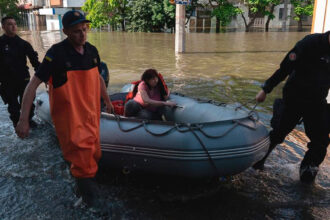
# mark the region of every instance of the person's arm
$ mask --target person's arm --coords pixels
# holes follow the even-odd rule
[[[269,93],[281,82],[290,74],[291,74],[299,63],[303,58],[304,53],[302,52],[306,50],[306,45],[303,41],[299,41],[296,45],[285,57],[281,63],[279,69],[275,71],[275,72],[270,78],[266,80],[261,89],[256,96],[256,101],[259,102],[263,102],[266,98],[268,93]]]
[[[154,106],[168,106],[172,107],[176,106],[176,103],[171,101],[159,101],[151,99],[150,98],[147,92],[146,91],[141,89],[142,90],[139,90],[140,93],[143,101],[144,103]]]
[[[280,65],[280,68],[268,79],[267,79],[262,87],[262,89],[266,92],[264,93],[269,93],[292,72],[295,66],[296,61],[297,57],[297,52],[296,54],[295,49],[294,49],[290,51],[283,60]]]
[[[163,99],[168,100],[170,95],[170,90],[168,90],[168,92],[166,96],[163,97],[165,98]]]
[[[33,77],[27,86],[24,92],[21,109],[21,113],[20,116],[19,121],[15,129],[17,134],[20,138],[24,138],[28,136],[29,134],[29,116],[32,104],[36,94],[36,90],[39,85],[40,85],[42,81],[41,81],[38,77],[34,76]]]
[[[36,72],[39,67],[40,63],[38,59],[38,54],[28,42],[26,48],[26,53],[29,59],[31,64],[34,68],[34,69]]]
[[[270,78],[266,80],[261,89],[256,96],[256,101],[259,102],[264,102],[266,98],[268,93],[269,93],[281,82],[289,75],[289,72],[284,70],[286,70],[289,68],[282,68],[285,67],[290,66],[286,60],[288,59],[286,57],[282,62],[281,66]],[[282,65],[283,64],[285,65]]]
[[[106,109],[108,113],[110,113],[114,112],[114,108],[111,102],[109,95],[107,93],[106,86],[102,76],[100,75],[99,74],[100,79],[101,95],[102,99],[103,99],[106,106]]]

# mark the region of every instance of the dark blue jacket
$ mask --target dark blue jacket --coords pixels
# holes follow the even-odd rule
[[[289,52],[281,63],[279,68],[264,84],[262,88],[266,93],[270,93],[275,86],[276,86],[288,76],[288,78],[283,88],[283,97],[284,101],[289,102],[317,103],[326,102],[326,97],[327,97],[330,85],[330,48],[329,37],[330,31],[322,34],[312,34],[307,36],[298,42],[293,49]]]
[[[13,37],[9,37],[6,35],[2,35],[0,38],[0,82],[5,84],[8,83],[13,83],[28,80],[30,79],[29,69],[27,65],[27,56],[35,70],[37,70],[39,66],[38,55],[36,51],[32,48],[31,44],[17,36]]]

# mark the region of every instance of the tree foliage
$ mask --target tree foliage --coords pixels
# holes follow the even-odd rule
[[[314,0],[291,0],[291,4],[292,3],[294,7],[294,11],[295,15],[294,18],[296,21],[300,21],[301,20],[303,16],[312,16],[313,14],[314,4]]]
[[[169,4],[168,0],[132,0],[130,3],[131,10],[129,18],[130,22],[129,28],[131,31],[146,32],[161,32],[166,25],[169,29],[173,27],[175,23],[175,7]]]
[[[123,31],[125,31],[126,27],[125,26],[125,22],[127,18],[129,12],[128,3],[130,1],[126,0],[107,0],[108,12],[109,15],[112,22],[113,23],[117,23],[118,21],[121,25]]]
[[[218,32],[220,27],[221,28],[222,28],[226,26],[230,23],[233,16],[237,16],[236,15],[241,13],[241,10],[233,5],[232,3],[228,2],[228,0],[219,0],[213,1],[209,0],[209,4],[213,7],[212,16],[215,16],[217,21],[216,32]]]
[[[245,2],[248,7],[250,18],[249,22],[247,22],[243,11],[241,11],[241,14],[244,21],[246,28],[247,33],[258,16],[268,16],[268,17],[270,20],[275,18],[275,15],[273,14],[274,10],[274,7],[279,4],[280,4],[280,0],[246,0],[242,2]]]
[[[269,25],[270,21],[274,19],[275,17],[274,12],[275,6],[279,5],[282,1],[280,0],[269,0],[269,5],[267,6],[267,10],[265,12],[266,17],[267,15],[267,20],[265,26],[265,30],[267,33],[269,29]]]
[[[87,12],[87,19],[91,20],[91,27],[96,28],[97,28],[101,27],[110,23],[110,18],[108,15],[108,9],[106,0],[86,0],[82,8],[83,11]]]
[[[168,0],[163,0],[164,11],[165,17],[165,23],[167,28],[173,29],[175,26],[175,21],[176,9],[174,5],[170,4]]]
[[[312,16],[313,14],[314,4],[314,0],[291,0],[292,5],[293,3],[294,8],[294,12],[295,14],[293,18],[298,22],[298,31],[302,31],[303,30],[302,25],[302,18],[305,16]]]
[[[18,0],[0,0],[0,12],[1,16],[12,16],[16,18],[18,17],[18,10],[17,3],[18,5]]]
[[[108,24],[115,25],[118,23],[122,23],[122,29],[125,30],[125,25],[124,25],[127,14],[128,9],[127,4],[128,4],[128,0],[86,0],[82,8],[83,11],[87,12],[87,18],[91,20],[92,22],[91,27],[98,28]]]

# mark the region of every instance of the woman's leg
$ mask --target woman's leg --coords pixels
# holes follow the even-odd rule
[[[141,105],[133,100],[129,100],[125,105],[124,110],[124,116],[129,117],[134,117],[138,116],[139,113],[142,109]]]

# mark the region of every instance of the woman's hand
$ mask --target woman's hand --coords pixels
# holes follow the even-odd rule
[[[165,106],[174,107],[178,104],[177,103],[172,101],[168,101],[164,102],[164,104]]]

